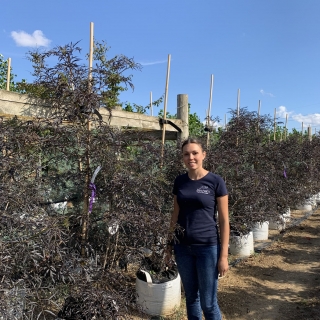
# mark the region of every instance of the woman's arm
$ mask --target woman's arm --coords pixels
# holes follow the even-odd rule
[[[174,206],[173,211],[171,216],[170,225],[169,231],[168,240],[170,240],[173,233],[175,229],[177,221],[178,221],[179,210],[179,206],[177,201],[177,197],[178,196],[174,195]],[[166,249],[165,260],[165,261],[167,265],[170,261],[172,257],[172,249],[173,249],[171,244],[168,244]]]
[[[219,261],[218,264],[218,268],[220,276],[224,276],[226,272],[227,272],[229,268],[228,263],[228,249],[230,229],[229,221],[228,204],[228,195],[220,197],[217,198],[218,213],[220,233],[221,248]]]

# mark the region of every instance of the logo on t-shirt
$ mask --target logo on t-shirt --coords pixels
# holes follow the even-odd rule
[[[203,186],[199,188],[195,191],[198,193],[205,194],[210,194],[210,190],[209,190],[208,186]]]

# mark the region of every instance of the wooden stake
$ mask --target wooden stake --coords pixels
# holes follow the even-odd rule
[[[275,107],[274,114],[274,139],[273,139],[275,142],[276,138],[276,127],[277,129],[276,120],[276,109]]]
[[[81,257],[85,257],[86,252],[85,247],[88,237],[89,219],[89,196],[90,170],[90,134],[91,126],[90,119],[88,116],[87,123],[87,134],[86,157],[86,175],[85,179],[84,200],[82,226],[81,241],[82,239],[81,252]],[[88,90],[90,94],[92,87],[92,74],[93,52],[93,37],[94,25],[92,21],[90,24],[90,35],[89,58],[89,62],[88,85]]]
[[[259,99],[258,104],[258,122],[257,126],[258,132],[259,134],[260,122],[259,124],[260,120],[260,112],[261,106],[261,102]]]
[[[239,119],[240,111],[240,89],[238,89],[237,100],[237,116]]]
[[[240,89],[238,89],[237,100],[237,119],[239,119],[240,113]],[[237,134],[236,141],[236,146],[238,146],[239,142],[239,138]]]
[[[286,114],[285,128],[284,139],[285,141],[287,137],[287,126],[288,118],[288,114]]]
[[[208,127],[207,136],[207,149],[209,146],[210,134],[209,130],[210,122],[211,113],[212,99],[212,94],[213,86],[214,76],[212,73],[211,78],[210,86],[209,103],[207,119],[207,129]]]
[[[150,92],[150,115],[153,116],[153,112],[152,99],[152,92]]]
[[[167,101],[168,97],[168,88],[169,84],[170,68],[171,56],[169,53],[168,58],[167,71],[166,80],[165,95],[164,106],[164,110],[163,119],[166,120]],[[161,168],[163,163],[164,149],[165,137],[166,125],[167,124],[163,123],[162,134],[162,139],[161,158]]]
[[[94,23],[92,22],[90,22],[90,38],[89,55],[89,77],[88,75],[89,82],[89,86],[91,86],[92,74],[93,55],[94,35]]]
[[[225,130],[227,130],[227,115],[225,113]]]
[[[6,90],[9,91],[10,91],[10,82],[11,78],[10,80],[11,76],[11,58],[8,58],[7,71],[7,77]]]
[[[308,127],[308,137],[309,141],[312,141],[312,129],[310,125]]]

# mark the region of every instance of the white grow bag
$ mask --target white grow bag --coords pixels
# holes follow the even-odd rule
[[[137,304],[142,307],[142,310],[146,313],[150,315],[168,315],[174,313],[177,308],[179,308],[181,301],[181,283],[179,273],[174,280],[158,284],[153,284],[149,273],[145,271],[141,270],[146,276],[147,282],[141,280],[137,278],[136,279]]]
[[[286,227],[286,219],[283,215],[279,215],[279,219],[278,220],[270,221],[269,226],[269,230],[278,230],[280,231],[285,229]]]
[[[266,221],[261,223],[256,223],[252,231],[253,233],[253,238],[254,242],[256,239],[257,241],[262,240],[268,240],[269,227],[269,223],[270,222]]]
[[[253,232],[251,231],[246,235],[240,236],[230,235],[230,252],[231,254],[243,257],[249,256],[253,254],[254,253],[254,249]]]

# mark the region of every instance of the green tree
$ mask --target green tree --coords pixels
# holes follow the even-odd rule
[[[134,112],[142,114],[146,114],[148,109],[150,109],[150,105],[144,106],[133,103],[132,104],[129,102],[125,102],[122,108],[125,111],[130,112]],[[160,98],[152,102],[152,105],[156,107],[157,107],[161,104],[163,100],[163,96],[160,97]]]
[[[191,105],[190,103],[188,104],[189,108],[189,136],[196,137],[202,137],[205,133],[205,127],[203,123],[201,121],[199,116],[195,113],[190,113]],[[175,119],[177,118],[177,114],[175,114],[173,115],[168,112],[166,114],[166,118],[169,119]],[[157,115],[162,118],[164,113],[163,110],[162,108]]]
[[[5,57],[1,54],[0,55],[0,89],[6,90],[7,82],[7,76],[8,64],[8,60],[3,58]],[[19,84],[14,81],[14,79],[16,76],[16,75],[12,73],[12,68],[10,68],[10,91],[24,93],[24,92],[23,88],[22,90]],[[23,78],[22,83],[25,83],[25,81]]]

